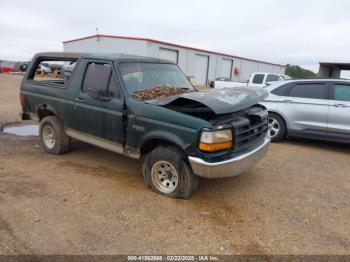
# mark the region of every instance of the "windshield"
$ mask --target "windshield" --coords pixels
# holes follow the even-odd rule
[[[152,99],[174,95],[186,92],[195,91],[185,76],[180,70],[177,65],[173,64],[151,63],[119,63],[119,69],[128,93],[136,99],[143,100]]]

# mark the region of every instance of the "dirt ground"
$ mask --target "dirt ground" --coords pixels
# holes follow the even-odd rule
[[[149,191],[144,187],[140,174],[140,162],[76,141],[71,152],[61,156],[48,155],[38,147],[38,137],[21,137],[0,132],[0,254],[197,254],[350,254],[350,146],[328,143],[292,140],[272,145],[267,157],[248,173],[234,178],[213,180],[201,179],[199,191],[189,200],[178,200],[166,198]],[[0,124],[18,121],[18,92],[21,76],[0,75]]]
[[[6,123],[16,121],[20,121],[19,116],[20,111],[19,90],[20,81],[22,80],[22,76],[18,75],[14,75],[0,74],[0,127]]]

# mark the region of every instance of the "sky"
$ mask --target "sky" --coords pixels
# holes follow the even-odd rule
[[[132,0],[90,1],[76,0],[44,1],[40,0],[32,1],[19,0],[13,1],[0,0],[0,59],[19,60],[29,60],[36,52],[63,51],[63,41],[96,34],[96,26],[100,34],[144,37],[196,47],[281,64],[293,64],[317,71],[319,61],[332,61],[350,62],[350,0],[282,0],[186,0]]]

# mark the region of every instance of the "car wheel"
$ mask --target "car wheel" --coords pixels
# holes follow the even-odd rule
[[[278,115],[274,113],[269,113],[268,126],[268,131],[272,142],[276,142],[281,140],[285,138],[287,133],[286,125],[283,119]]]
[[[70,151],[70,137],[66,135],[62,122],[55,116],[48,116],[43,118],[40,124],[39,129],[40,143],[45,152],[58,155]]]
[[[185,156],[181,151],[174,147],[170,146],[161,146],[156,148],[145,156],[142,169],[143,177],[145,185],[153,191],[169,197],[187,199],[195,192],[198,186],[198,177],[194,175],[186,160]]]

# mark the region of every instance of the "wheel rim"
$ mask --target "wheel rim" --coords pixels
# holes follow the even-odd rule
[[[173,165],[166,161],[157,161],[153,166],[151,172],[151,176],[153,184],[160,192],[165,193],[171,193],[175,191],[177,187],[179,179],[178,173],[177,172]]]
[[[278,135],[280,131],[280,125],[278,121],[274,118],[273,117],[269,117],[269,125],[268,123],[269,133],[270,137],[272,138]]]
[[[52,149],[55,145],[55,136],[54,131],[52,127],[47,125],[48,126],[45,126],[42,132],[42,135],[44,143],[47,148]]]

